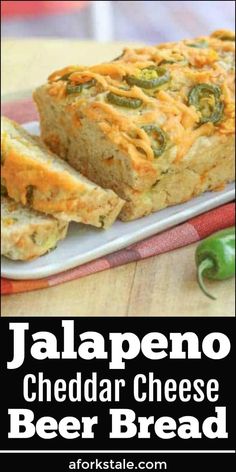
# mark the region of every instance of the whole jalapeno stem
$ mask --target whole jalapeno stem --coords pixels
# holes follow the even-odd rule
[[[198,283],[201,289],[205,295],[214,300],[216,300],[216,297],[214,296],[207,290],[203,279],[204,273],[207,270],[212,269],[213,265],[214,265],[211,259],[209,258],[204,259],[206,260],[202,260],[202,261],[199,265],[197,271],[197,277]]]

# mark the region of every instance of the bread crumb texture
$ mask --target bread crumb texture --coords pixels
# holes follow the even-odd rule
[[[6,196],[1,196],[1,254],[10,259],[26,261],[34,259],[48,252],[55,248],[60,240],[64,239],[67,233],[68,223],[26,208],[25,207]]]

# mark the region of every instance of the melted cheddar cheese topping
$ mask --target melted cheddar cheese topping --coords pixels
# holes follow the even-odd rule
[[[208,37],[201,37],[194,40],[190,40],[161,44],[157,46],[134,49],[125,49],[121,57],[111,62],[89,67],[75,66],[69,66],[50,75],[48,89],[49,94],[59,99],[64,97],[75,110],[79,108],[85,116],[98,123],[101,130],[122,150],[128,152],[132,160],[137,162],[141,160],[154,161],[154,154],[148,134],[141,127],[145,125],[154,124],[162,128],[168,137],[167,150],[171,146],[177,146],[176,160],[184,157],[197,138],[201,136],[222,135],[228,135],[234,133],[234,119],[235,115],[234,96],[234,37],[231,31],[218,30]],[[188,94],[194,86],[206,83],[220,87],[222,93],[220,99],[223,104],[223,117],[216,123],[209,122],[202,124],[200,123],[201,113],[196,108],[188,103]],[[126,76],[138,76],[141,69],[159,67],[165,68],[170,77],[168,82],[148,90],[137,85],[127,86]],[[124,98],[141,100],[142,105],[136,109],[131,109],[108,102],[107,97],[108,92]],[[95,78],[95,86],[84,90],[79,94],[67,95],[66,87],[68,79],[72,85],[80,84]]]

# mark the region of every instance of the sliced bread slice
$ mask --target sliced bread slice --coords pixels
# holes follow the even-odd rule
[[[20,126],[4,116],[1,120],[1,166],[3,183],[7,190],[8,195],[16,201],[22,204],[65,221],[74,221],[106,228],[112,224],[118,215],[124,203],[113,191],[104,189],[90,181],[75,170],[71,166],[49,150]]]
[[[10,259],[26,261],[39,257],[55,247],[59,241],[65,238],[68,227],[68,222],[58,220],[50,216],[28,209],[6,196],[1,196],[1,254]]]

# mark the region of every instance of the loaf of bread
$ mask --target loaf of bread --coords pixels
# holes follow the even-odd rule
[[[126,49],[121,56],[111,62],[88,67],[70,66],[51,74],[47,83],[33,92],[40,116],[42,140],[56,153],[84,175],[103,187],[112,189],[126,202],[120,214],[121,220],[131,220],[168,206],[184,202],[207,190],[218,190],[234,179],[234,34],[220,29],[209,36],[137,49]]]
[[[112,190],[106,190],[91,182],[85,177],[80,174],[67,163],[47,149],[45,145],[34,138],[20,126],[6,118],[1,118],[1,170],[2,182],[11,198],[35,210],[48,214],[65,221],[74,221],[106,228],[114,222],[124,203]]]
[[[54,249],[59,241],[65,238],[68,227],[68,223],[26,208],[25,207],[6,196],[1,196],[1,254],[10,259],[26,261],[36,258],[46,253],[50,250]]]

